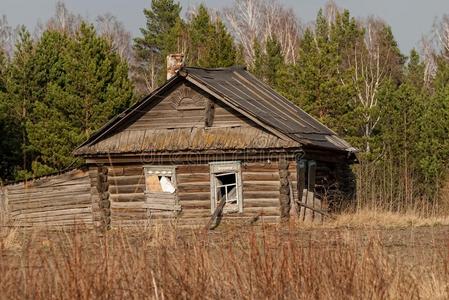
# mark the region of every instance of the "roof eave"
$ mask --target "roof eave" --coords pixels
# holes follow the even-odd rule
[[[128,118],[130,114],[132,114],[136,111],[142,106],[153,100],[154,96],[164,91],[180,80],[184,75],[179,73],[167,81],[161,86],[140,100],[130,107],[126,109],[114,117],[93,134],[85,141],[80,145],[73,150],[72,154],[76,156],[80,156],[84,154],[79,153],[79,149],[85,146],[91,145],[101,139],[101,138],[119,125],[120,125],[122,121]]]

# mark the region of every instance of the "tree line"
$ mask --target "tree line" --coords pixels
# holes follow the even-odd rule
[[[176,0],[153,0],[144,13],[146,22],[140,29],[140,35],[134,38],[114,16],[102,15],[91,21],[69,12],[62,2],[57,4],[55,15],[44,24],[39,24],[32,35],[24,26],[12,30],[4,16],[0,21],[0,175],[3,180],[25,179],[63,170],[83,163],[71,155],[72,150],[113,116],[164,82],[166,69],[165,57],[171,53],[184,53],[187,66],[224,67],[244,64],[252,73],[331,128],[358,148],[360,164],[354,168],[358,176],[360,198],[386,201],[396,207],[417,199],[435,200],[448,172],[449,148],[447,136],[449,128],[449,35],[446,29],[449,24],[449,17],[443,17],[433,28],[434,35],[424,39],[419,49],[406,54],[401,52],[389,25],[379,17],[357,18],[331,1],[318,11],[315,21],[304,25],[292,10],[275,1],[263,0],[235,0],[230,7],[215,12],[204,5],[188,9],[184,17],[181,5]]]

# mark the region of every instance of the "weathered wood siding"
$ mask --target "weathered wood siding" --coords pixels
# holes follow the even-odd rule
[[[269,222],[278,222],[280,218],[279,189],[280,185],[279,176],[279,167],[277,161],[273,161],[269,163],[265,162],[258,162],[244,163],[242,169],[243,187],[244,209],[244,215],[248,217],[259,215],[262,220]]]
[[[0,189],[0,224],[2,224],[7,221],[8,215],[7,206],[6,190],[1,184]]]
[[[91,224],[92,220],[89,178],[88,172],[83,170],[75,170],[61,175],[52,176],[33,181],[11,185],[4,187],[3,192],[6,194],[3,203],[7,203],[8,214],[10,219],[16,224],[21,225],[58,225]]]
[[[136,224],[140,222],[148,220],[147,211],[144,206],[145,202],[144,192],[145,190],[145,181],[143,165],[139,164],[140,165],[125,165],[109,166],[109,174],[108,178],[109,184],[109,189],[111,205],[111,215],[112,225],[129,225]]]
[[[155,105],[147,107],[125,130],[165,129],[174,128],[182,128],[205,127],[206,108],[206,104],[208,100],[214,101],[214,114],[212,127],[248,126],[255,126],[255,124],[241,114],[217,102],[217,100],[211,98],[199,90],[193,88],[185,83],[181,83],[166,95],[164,99]],[[187,101],[190,103],[185,103]]]
[[[256,124],[248,118],[217,100],[184,84],[180,84],[160,100],[156,101],[141,109],[136,115],[107,136],[93,145],[75,151],[79,154],[97,154],[106,155],[125,153],[146,153],[152,151],[157,152],[180,151],[194,151],[242,149],[286,148],[299,147],[298,143],[292,140],[282,139]],[[189,104],[183,104],[186,100]]]
[[[315,208],[325,211],[334,212],[341,210],[343,204],[349,205],[350,204],[355,192],[355,180],[354,175],[350,169],[348,164],[344,164],[335,162],[316,160],[316,180],[314,193],[317,200],[319,200],[314,203],[319,205]],[[291,160],[289,163],[289,176],[294,199],[298,201],[297,178],[297,165],[295,160]]]
[[[195,224],[200,225],[206,224],[211,216],[210,207],[210,176],[208,163],[188,164],[181,164],[176,166],[177,194],[182,210],[178,215],[168,211],[153,212],[149,215],[145,206],[145,182],[143,164],[130,164],[109,166],[108,180],[111,205],[111,215],[112,225],[129,225],[149,222],[147,221],[168,222],[175,221],[180,224],[185,225]],[[223,220],[240,219],[248,219],[256,216],[268,222],[275,222],[279,220],[279,176],[277,163],[242,163],[243,193],[243,203],[244,209],[243,213],[226,214]],[[96,186],[93,180],[92,187]],[[93,179],[97,176],[91,175]]]

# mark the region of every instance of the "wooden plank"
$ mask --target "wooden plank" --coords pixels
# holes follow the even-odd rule
[[[176,194],[162,192],[158,193],[154,193],[152,192],[150,193],[146,193],[146,200],[147,202],[154,201],[174,201],[176,198]]]
[[[37,196],[44,195],[49,193],[53,193],[57,195],[62,194],[64,194],[64,192],[73,192],[73,193],[86,191],[85,190],[89,187],[89,181],[85,181],[81,183],[76,185],[61,186],[55,187],[47,187],[35,188],[18,191],[17,190],[13,192],[9,191],[8,192],[8,197],[13,198],[21,197],[29,195]]]
[[[253,199],[262,198],[275,198],[279,199],[279,191],[247,191],[243,190],[243,199],[250,198],[255,198]]]
[[[206,225],[205,229],[211,230],[215,228],[219,225],[219,216],[221,216],[223,212],[224,207],[226,203],[226,198],[222,198],[218,204],[212,215],[210,219]]]
[[[145,180],[145,178],[143,174],[142,175],[116,176],[111,176],[108,180],[111,185],[127,185],[140,184],[144,184]]]
[[[210,174],[208,173],[201,173],[183,174],[179,174],[178,172],[177,177],[178,186],[185,183],[186,184],[191,183],[202,182],[205,184],[210,184]]]
[[[327,212],[321,209],[318,209],[314,207],[304,203],[300,203],[298,204],[305,208],[315,212],[316,213],[321,214],[323,216],[328,217],[332,219],[335,219],[335,217],[334,217]]]
[[[258,172],[271,173],[278,173],[278,163],[276,162],[272,162],[268,163],[247,163],[243,164],[242,173],[249,172],[253,172],[260,173]]]
[[[144,206],[146,208],[150,210],[150,211],[157,210],[163,210],[176,211],[181,210],[181,205],[177,205],[168,203],[156,203],[153,202],[149,203],[145,203]]]
[[[61,207],[70,206],[79,206],[86,205],[91,203],[90,198],[89,196],[84,196],[82,199],[72,200],[64,202],[57,202],[49,200],[44,203],[39,202],[35,203],[31,203],[19,204],[10,205],[10,210],[11,212],[31,209],[41,209],[41,210],[49,208],[56,209],[60,209]]]
[[[84,216],[55,216],[48,218],[43,217],[37,218],[29,218],[22,220],[18,220],[16,221],[25,224],[39,224],[39,223],[48,225],[65,224],[85,223],[92,222],[92,218],[89,214]]]
[[[126,202],[141,201],[145,201],[145,195],[142,193],[129,193],[125,194],[123,193],[121,194],[112,194],[111,193],[110,198],[112,201],[121,202]]]
[[[181,193],[198,193],[210,191],[210,184],[208,183],[205,183],[201,184],[178,184],[178,191]]]
[[[91,211],[90,207],[86,207],[88,208],[77,208],[61,210],[49,211],[37,212],[25,213],[15,216],[15,220],[29,219],[43,217],[50,218],[50,219],[57,216],[63,216],[67,217],[67,215],[72,216],[80,215],[81,214],[85,214],[90,215]]]
[[[210,191],[204,192],[184,192],[178,191],[178,197],[181,203],[183,201],[200,200],[210,200]]]
[[[301,216],[301,208],[298,204],[302,201],[303,195],[303,191],[305,186],[306,170],[306,161],[303,159],[299,159],[297,162],[296,176],[298,179],[296,183],[296,190],[297,194],[296,195],[295,208],[298,213],[299,216]]]
[[[37,194],[32,193],[20,196],[15,195],[13,196],[8,196],[10,204],[19,204],[37,202],[50,200],[51,201],[58,201],[58,199],[64,200],[67,199],[71,199],[72,197],[77,198],[84,196],[88,196],[90,193],[90,188],[88,187],[82,190],[74,191],[69,190],[65,193],[61,192],[48,192],[42,191],[42,193],[35,193]]]
[[[207,201],[181,201],[179,202],[183,210],[198,209],[207,209],[207,210],[210,214],[210,204],[211,206],[210,200],[205,200]]]
[[[307,188],[308,192],[307,201],[305,204],[308,204],[315,208],[315,192],[316,172],[316,162],[314,161],[308,161],[308,175],[307,173],[308,179]],[[308,211],[313,213],[309,214],[311,213],[308,214],[309,218],[311,217],[311,221],[313,221],[314,217],[314,210],[310,210]]]
[[[279,181],[269,181],[249,182],[245,181],[244,180],[243,185],[244,192],[258,191],[277,192],[279,191],[279,187],[280,185]]]
[[[134,202],[111,202],[111,207],[112,209],[131,208],[135,208],[142,209],[146,208],[144,206],[145,202],[143,201],[136,201]]]
[[[209,165],[207,164],[201,164],[199,165],[181,165],[177,166],[177,174],[192,174],[205,173],[209,174]]]
[[[277,199],[244,199],[244,210],[246,210],[246,208],[255,207],[279,207],[279,200]]]
[[[279,181],[279,173],[277,172],[257,172],[247,171],[243,171],[242,174],[242,178],[244,182],[249,181]]]
[[[145,187],[143,184],[140,184],[136,185],[110,185],[109,188],[109,192],[114,194],[127,193],[144,193],[145,191]]]

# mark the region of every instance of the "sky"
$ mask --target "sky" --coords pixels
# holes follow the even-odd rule
[[[449,0],[335,0],[338,6],[349,10],[354,17],[363,17],[374,15],[383,19],[390,25],[401,50],[406,54],[414,47],[419,47],[419,42],[423,35],[429,34],[436,19],[442,17],[445,13],[449,14]],[[72,11],[92,20],[99,14],[110,13],[116,16],[134,36],[139,35],[139,28],[146,24],[142,9],[150,6],[150,0],[65,0],[66,6]],[[24,24],[32,31],[38,21],[44,21],[53,15],[56,0],[0,0],[0,15],[6,15],[10,24],[14,26]],[[314,19],[319,8],[325,4],[326,0],[278,0],[288,7],[293,8],[301,22],[306,23],[310,22]],[[203,2],[209,7],[217,9],[231,5],[233,0],[178,0],[184,8],[196,5]]]

